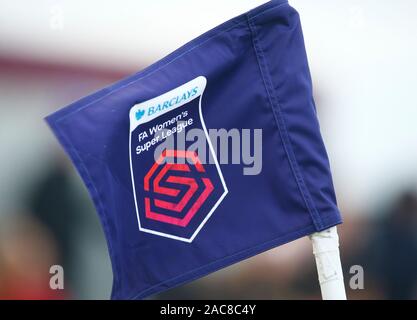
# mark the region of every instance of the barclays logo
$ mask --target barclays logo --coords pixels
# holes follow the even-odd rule
[[[201,95],[206,85],[206,77],[200,76],[170,91],[148,100],[138,103],[131,107],[129,112],[130,124],[130,130],[133,131],[138,126],[150,121],[190,102]]]
[[[185,91],[185,92],[179,95],[177,95],[156,105],[148,107],[147,114],[148,116],[152,116],[153,114],[161,112],[171,108],[177,105],[182,104],[190,100],[198,93],[198,86],[197,86]]]
[[[135,114],[136,120],[140,120],[143,116],[145,114],[145,110],[138,109],[140,110],[137,110]]]

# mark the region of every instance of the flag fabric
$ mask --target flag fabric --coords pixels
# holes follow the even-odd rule
[[[140,299],[192,280],[282,244],[341,223],[341,217],[337,206],[328,159],[321,135],[315,106],[299,16],[296,10],[283,0],[274,0],[234,18],[203,34],[144,70],[71,104],[47,117],[47,122],[70,157],[87,187],[100,218],[106,237],[114,275],[112,299]],[[227,133],[228,148],[219,147],[219,136],[213,137],[212,132]],[[248,159],[255,159],[250,168]],[[187,139],[192,132],[194,139]]]

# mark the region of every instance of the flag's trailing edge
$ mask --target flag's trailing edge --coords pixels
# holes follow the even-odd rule
[[[200,277],[248,257],[309,234],[342,223],[337,207],[327,155],[321,136],[312,94],[312,87],[298,13],[285,1],[275,0],[258,7],[223,24],[200,36],[146,69],[80,100],[47,117],[47,121],[74,163],[89,191],[100,217],[106,236],[114,274],[112,299],[139,299]],[[262,170],[257,175],[243,175],[242,164],[221,163],[208,133],[211,129],[262,129]],[[175,136],[199,128],[206,138],[207,154],[215,160],[204,164],[202,154],[189,149],[189,145],[160,148],[165,140],[161,132]]]

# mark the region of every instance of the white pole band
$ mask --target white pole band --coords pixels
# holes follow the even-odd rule
[[[312,242],[313,252],[315,257],[321,291],[323,300],[346,300],[346,296],[339,250],[339,240],[336,225],[326,230],[312,234],[309,236]]]

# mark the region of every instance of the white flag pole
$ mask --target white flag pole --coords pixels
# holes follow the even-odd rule
[[[326,230],[312,234],[308,237],[312,240],[313,252],[315,257],[321,291],[323,300],[346,300],[346,296],[339,250],[339,239],[336,226],[334,226]]]

